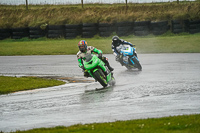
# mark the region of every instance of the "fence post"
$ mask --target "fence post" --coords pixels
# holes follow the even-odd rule
[[[26,10],[28,10],[28,0],[26,0]]]
[[[179,4],[179,0],[177,0],[177,4]]]
[[[81,0],[82,6],[83,9],[83,0]]]
[[[126,2],[126,14],[127,12],[128,6],[127,5],[127,1],[129,0],[125,0]]]

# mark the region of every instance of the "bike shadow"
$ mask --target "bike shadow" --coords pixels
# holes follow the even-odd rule
[[[102,87],[89,90],[85,90],[85,93],[103,93],[108,91],[112,91],[114,86],[108,86],[106,87]]]

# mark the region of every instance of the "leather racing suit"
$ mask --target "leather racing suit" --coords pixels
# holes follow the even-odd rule
[[[83,61],[85,58],[86,54],[91,53],[96,53],[100,56],[97,56],[103,61],[110,71],[113,71],[114,70],[110,65],[107,58],[103,56],[102,55],[102,51],[92,46],[87,46],[87,50],[88,51],[84,52],[79,51],[77,54],[78,61],[79,63],[79,67],[83,69],[84,70]],[[87,77],[89,77],[90,76],[88,72],[84,71],[84,76]]]

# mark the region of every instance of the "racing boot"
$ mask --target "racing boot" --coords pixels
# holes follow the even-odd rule
[[[86,69],[84,72],[84,77],[89,78],[87,77],[91,77],[89,73],[88,73]]]
[[[106,65],[110,71],[113,71],[114,69],[114,67],[113,69],[107,61]]]
[[[105,58],[107,57],[103,57],[102,60],[111,72],[112,71],[114,70],[115,69],[111,67],[107,59]]]
[[[123,66],[124,66],[123,60],[123,56],[124,55],[120,54],[119,59],[120,64]]]

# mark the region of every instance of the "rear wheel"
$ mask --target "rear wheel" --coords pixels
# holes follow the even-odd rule
[[[97,81],[104,87],[108,86],[107,85],[106,77],[103,73],[102,70],[99,69],[93,73],[94,76]]]
[[[114,77],[112,76],[111,82],[110,85],[113,86],[114,86],[116,82]]]
[[[126,65],[125,66],[128,70],[132,70],[134,68],[136,67],[131,66],[133,67]]]

